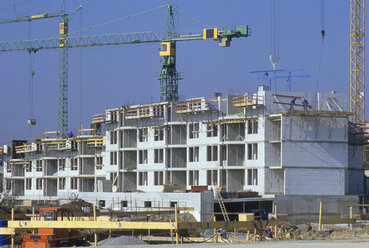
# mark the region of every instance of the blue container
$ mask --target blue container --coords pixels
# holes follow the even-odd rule
[[[0,246],[7,245],[9,245],[11,240],[11,239],[10,235],[0,235]],[[7,227],[8,225],[8,221],[6,220],[0,220],[0,227]]]
[[[262,209],[254,209],[250,211],[254,213],[254,219],[257,220],[268,220],[268,210]]]
[[[9,245],[10,245],[11,241],[11,239],[10,235],[0,235],[0,246]]]
[[[236,192],[220,192],[220,193],[223,199],[224,198],[235,198],[236,196]]]

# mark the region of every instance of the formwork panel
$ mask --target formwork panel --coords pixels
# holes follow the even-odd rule
[[[239,191],[243,190],[243,188],[245,180],[245,170],[228,170],[228,188],[227,186],[228,191]]]

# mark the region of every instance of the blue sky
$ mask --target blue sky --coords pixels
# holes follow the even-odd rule
[[[177,32],[181,34],[200,33],[204,27],[233,28],[238,25],[249,25],[252,35],[247,38],[234,39],[230,48],[220,48],[216,42],[211,40],[183,42],[177,44],[177,70],[183,73],[184,77],[179,86],[179,94],[182,99],[203,96],[210,98],[214,92],[229,93],[237,93],[254,92],[262,81],[257,79],[250,71],[272,69],[269,57],[271,50],[271,35],[270,28],[271,0],[232,0],[228,1],[210,0],[163,1],[159,0],[68,0],[67,10],[71,11],[81,4],[84,8],[71,21],[69,32],[77,31],[82,27],[93,26],[169,3],[181,10],[177,16]],[[158,52],[158,43],[147,44],[69,49],[69,127],[75,132],[81,123],[88,128],[92,114],[103,113],[106,108],[112,108],[127,104],[141,104],[159,101],[159,82],[155,79],[160,70],[160,60]],[[58,81],[59,53],[55,50],[44,50],[31,56],[26,52],[13,52],[1,53],[0,66],[1,81],[0,102],[1,127],[0,132],[0,145],[8,143],[13,139],[26,139],[40,137],[43,130],[58,130]],[[277,68],[302,68],[311,78],[293,79],[292,91],[316,91],[318,67],[321,47],[321,0],[279,0],[279,49],[280,61]],[[324,25],[326,32],[318,88],[322,92],[331,92],[332,90],[349,95],[349,25],[350,17],[349,2],[344,0],[325,0]],[[154,31],[161,35],[164,28],[166,10],[164,8],[84,32],[83,35],[147,31]],[[0,40],[17,40],[54,37],[58,35],[58,18],[22,23],[0,24]],[[26,15],[43,12],[51,12],[59,9],[61,1],[53,0],[1,0],[0,5],[0,18],[14,17],[13,2],[18,15]],[[30,130],[26,123],[29,117],[30,87],[30,68],[35,71],[34,82],[34,116],[37,120],[37,125]],[[276,90],[287,91],[287,82],[284,80],[278,80]],[[34,60],[34,67],[29,66],[30,59]]]

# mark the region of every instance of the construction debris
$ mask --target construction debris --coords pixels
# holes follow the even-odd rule
[[[152,216],[151,221],[156,222],[165,222],[174,221],[174,213],[172,214],[164,214],[156,215]],[[186,213],[179,213],[178,216],[178,221],[181,222],[196,222],[196,218],[190,213],[184,212]]]
[[[316,223],[310,231],[307,225],[292,225],[282,226],[278,232],[276,238],[279,240],[336,240],[369,239],[369,226],[365,225],[360,225],[356,227],[351,230],[348,229],[347,225],[325,225],[325,227],[320,233],[317,229],[317,225]]]

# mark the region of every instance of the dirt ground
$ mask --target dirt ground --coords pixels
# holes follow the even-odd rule
[[[282,240],[363,240],[367,239],[369,242],[369,225],[365,224],[356,224],[353,226],[353,230],[349,230],[348,226],[347,224],[337,225],[323,225],[322,231],[318,231],[318,224],[311,224],[311,230],[309,230],[308,225],[297,225],[299,226],[291,225],[285,226],[280,229],[275,239]]]
[[[256,242],[252,241],[240,243],[206,243],[208,244],[200,243],[183,244],[177,245],[172,244],[158,245],[140,245],[134,247],[179,247],[203,248],[210,247],[234,247],[279,248],[293,248],[297,247],[308,248],[334,248],[359,247],[357,248],[365,247],[369,247],[369,225],[363,224],[357,224],[352,228],[354,229],[350,231],[347,224],[341,225],[323,225],[323,230],[320,232],[317,231],[319,225],[315,224],[311,224],[311,231],[308,225],[290,225],[282,227],[275,240],[267,241],[258,241]],[[131,246],[119,246],[119,248],[126,247],[133,247]],[[233,236],[230,232],[229,236]],[[240,234],[236,235],[240,238]]]
[[[369,242],[365,240],[347,240],[343,242],[333,241],[328,241],[271,241],[259,242],[253,243],[255,242],[239,243],[238,244],[232,243],[220,243],[214,244],[210,243],[204,244],[205,243],[197,244],[188,244],[176,245],[172,244],[158,245],[139,245],[134,247],[144,248],[148,248],[159,247],[157,248],[166,247],[180,248],[187,247],[195,248],[228,247],[226,248],[235,247],[248,247],[253,248],[251,247],[262,248],[296,248],[294,247],[303,248],[345,248],[350,247],[361,248],[365,248],[369,247]],[[108,247],[111,248],[132,248],[132,246],[120,246],[118,247]]]

